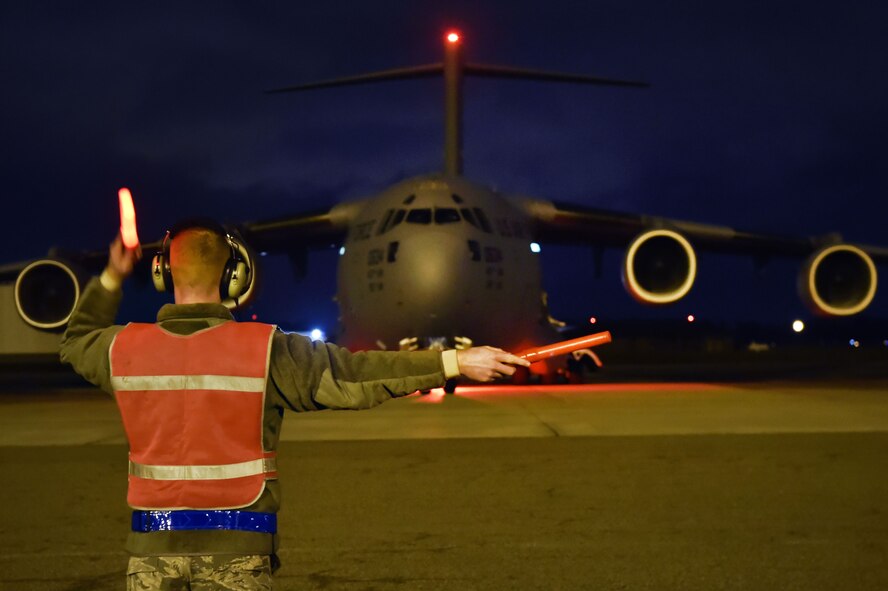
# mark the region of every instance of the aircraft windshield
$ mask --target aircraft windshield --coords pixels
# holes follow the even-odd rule
[[[406,219],[407,223],[424,224],[430,224],[432,220],[432,216],[431,209],[425,208],[419,208],[417,209],[413,209],[408,212]]]
[[[457,210],[452,208],[435,208],[434,220],[436,224],[458,223],[462,220]]]
[[[464,220],[473,226],[490,234],[491,226],[485,214],[481,209],[477,208],[419,208],[407,210],[403,209],[389,209],[383,217],[377,230],[377,235],[385,234],[404,221],[413,224],[443,224],[458,223]]]

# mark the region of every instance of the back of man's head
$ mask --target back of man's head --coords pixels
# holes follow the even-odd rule
[[[177,302],[181,299],[191,303],[197,300],[212,302],[220,301],[219,287],[223,271],[231,252],[229,244],[219,231],[196,225],[179,230],[172,236],[170,244],[170,267],[175,288],[175,294]]]

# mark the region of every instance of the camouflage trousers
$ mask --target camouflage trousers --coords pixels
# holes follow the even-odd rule
[[[273,589],[270,556],[248,555],[246,556],[181,556],[131,557],[127,569],[127,591],[240,591],[269,590]]]

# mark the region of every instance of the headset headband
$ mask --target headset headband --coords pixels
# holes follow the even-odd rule
[[[222,225],[210,218],[191,218],[176,223],[166,234],[162,242],[161,249],[154,258],[152,265],[152,277],[157,291],[173,291],[173,281],[170,263],[170,242],[181,232],[192,229],[206,229],[223,238],[230,249],[230,254],[222,273],[219,288],[223,304],[230,308],[237,307],[242,296],[248,297],[252,289],[252,266],[249,253],[245,246],[228,232]]]
[[[197,217],[179,221],[168,231],[169,239],[175,238],[176,235],[186,230],[199,228],[209,230],[226,239],[229,235],[228,231],[218,222],[211,218],[203,217]]]

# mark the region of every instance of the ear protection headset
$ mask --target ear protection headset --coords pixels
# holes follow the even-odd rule
[[[166,232],[161,249],[155,256],[152,263],[152,279],[156,290],[161,292],[168,291],[173,291],[174,287],[170,261],[170,241],[181,232],[188,229],[200,228],[209,230],[224,238],[230,249],[230,255],[225,265],[220,279],[219,292],[223,302],[231,307],[237,306],[239,297],[249,291],[252,280],[252,267],[249,254],[245,246],[231,235],[219,224],[212,220],[203,219],[181,222]]]

